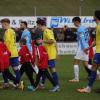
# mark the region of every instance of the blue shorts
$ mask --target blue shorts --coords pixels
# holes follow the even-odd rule
[[[96,53],[94,56],[93,62],[100,65],[100,53]]]
[[[14,58],[10,58],[10,65],[13,67],[15,67],[19,65],[19,62],[18,57],[12,57]]]
[[[55,60],[48,60],[48,67],[50,68],[54,68],[55,66]]]

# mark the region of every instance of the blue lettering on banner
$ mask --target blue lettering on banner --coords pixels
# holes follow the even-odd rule
[[[53,17],[55,18],[51,18],[51,20],[50,27],[53,28],[57,28],[59,23],[59,18],[57,17]]]
[[[66,25],[73,22],[72,21],[69,17],[51,17],[50,27],[53,28],[63,27],[65,25]],[[62,24],[63,26],[61,26]]]
[[[95,21],[91,18],[89,18],[85,17],[82,21],[82,23],[93,23]]]

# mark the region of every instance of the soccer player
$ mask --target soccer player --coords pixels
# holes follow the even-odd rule
[[[94,56],[92,69],[91,72],[88,83],[87,87],[82,89],[78,89],[77,91],[81,93],[90,93],[96,78],[97,72],[97,70],[100,64],[100,10],[96,10],[95,12],[94,19],[95,20],[97,24],[96,31],[96,40],[94,44],[92,46],[96,45],[96,52]],[[90,46],[87,50],[92,47]]]
[[[26,39],[21,39],[20,41],[20,45],[21,47],[19,51],[20,60],[21,66],[20,70],[21,74],[21,78],[24,73],[25,72],[29,79],[32,87],[34,87],[34,83],[33,74],[32,61],[33,63],[32,59],[33,61],[32,56],[29,51],[26,45]]]
[[[42,30],[43,32],[43,44],[46,49],[46,50],[48,54],[48,65],[53,78],[56,84],[58,84],[58,88],[59,86],[59,82],[58,75],[56,71],[55,64],[56,57],[57,55],[57,51],[56,40],[55,40],[53,31],[47,28],[46,26],[46,22],[44,20],[40,19],[38,21],[37,19],[37,24],[38,28]],[[45,83],[43,82],[42,82],[43,84]]]
[[[10,64],[12,67],[16,75],[16,79],[18,84],[19,84],[20,78],[20,72],[18,68],[19,63],[18,58],[18,53],[16,43],[16,35],[13,29],[11,29],[10,24],[10,20],[6,18],[4,19],[2,19],[1,22],[2,27],[5,31],[4,36],[4,42],[8,49],[11,53],[10,60]],[[8,81],[6,77],[4,76],[3,76],[5,80],[5,84],[8,84]]]
[[[16,80],[14,76],[10,73],[9,68],[10,64],[10,60],[9,59],[11,54],[10,53],[3,41],[3,39],[0,34],[0,72],[2,72],[2,74],[6,76],[6,77],[14,82],[14,84],[16,84]],[[2,87],[5,88],[7,87]]]
[[[31,41],[31,34],[27,27],[27,22],[26,21],[22,21],[20,25],[20,29],[22,30],[22,34],[21,39],[26,39],[26,44],[31,54],[32,54],[32,50]]]
[[[53,92],[57,92],[59,88],[58,85],[59,84],[56,84],[52,77],[49,73],[47,67],[48,69],[48,55],[44,46],[42,46],[42,43],[41,38],[37,38],[36,42],[37,44],[37,48],[36,46],[37,52],[37,57],[38,55],[37,59],[37,63],[39,70],[39,71],[36,77],[35,87],[36,89],[40,81],[41,76],[42,77],[47,77],[52,84],[53,85],[53,89],[49,91]],[[34,91],[34,89],[33,88],[29,86],[29,90]]]
[[[89,37],[89,33],[87,29],[83,26],[81,24],[81,19],[78,17],[74,17],[72,21],[77,28],[77,35],[78,47],[76,55],[74,59],[74,79],[68,81],[73,82],[79,82],[79,65],[80,61],[82,61],[85,69],[87,72],[89,77],[91,71],[88,69],[88,53],[87,49],[89,46],[88,45]]]
[[[91,68],[93,58],[94,56],[94,51],[92,46],[89,50],[89,62],[88,63],[90,66]],[[90,47],[95,40],[94,35],[93,37],[92,32],[90,32],[90,36],[89,40],[88,44],[89,42],[89,45]]]
[[[91,69],[92,69],[92,63],[93,65],[92,61],[93,63],[94,51],[92,46],[90,49],[89,47],[89,58],[88,65],[89,63],[88,68]],[[95,36],[91,33],[93,32],[90,32],[89,45],[90,47],[95,40]],[[100,73],[98,69],[97,72],[98,79],[100,79]]]

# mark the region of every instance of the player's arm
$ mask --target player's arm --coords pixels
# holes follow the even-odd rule
[[[51,44],[55,43],[54,35],[52,31],[48,31],[50,32],[45,33],[45,35],[47,39],[48,40],[43,41],[44,43]]]
[[[6,45],[4,45],[5,50],[6,50],[9,55],[10,57],[11,55],[11,53],[8,49]]]
[[[55,40],[55,45],[57,54],[58,54],[58,50],[57,43]]]
[[[54,43],[54,40],[52,39],[50,39],[42,42],[49,44],[50,44]]]
[[[92,45],[87,48],[89,50],[91,48],[96,46],[96,41],[94,40],[92,44]]]
[[[12,40],[11,37],[11,33],[9,32],[8,31],[5,35],[4,42],[8,49],[8,51],[10,47],[9,46]]]
[[[87,44],[83,33],[80,33],[81,45],[83,46],[83,50],[87,55],[88,53],[88,44]]]

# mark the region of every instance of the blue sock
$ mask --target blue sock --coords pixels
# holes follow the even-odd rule
[[[4,79],[4,83],[8,83],[8,79],[5,74],[6,73],[2,73],[3,79]]]
[[[52,75],[54,82],[55,80],[56,85],[59,85],[58,77],[57,72],[53,72]]]
[[[85,68],[86,72],[87,70],[88,76],[89,77],[90,77],[91,71],[91,70],[86,67]]]
[[[16,76],[16,80],[18,84],[20,81],[20,71],[18,70],[15,71]]]
[[[96,72],[98,71],[91,71],[91,73],[89,79],[88,86],[91,87],[92,87],[94,82],[95,82],[96,76]]]

